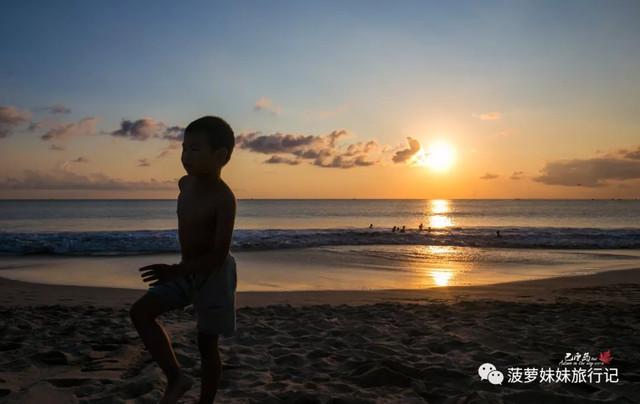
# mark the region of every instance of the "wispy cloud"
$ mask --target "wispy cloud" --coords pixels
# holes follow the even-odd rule
[[[500,112],[491,112],[487,113],[476,113],[472,114],[472,117],[482,120],[488,121],[492,121],[501,119],[502,115]]]
[[[70,138],[78,136],[94,134],[96,133],[96,126],[99,118],[95,117],[88,117],[76,122],[54,124],[53,128],[49,129],[46,133],[41,136],[41,139],[45,141],[54,141],[70,139]]]
[[[264,163],[271,164],[280,164],[297,165],[301,163],[301,159],[294,159],[286,157],[275,155],[273,155],[268,159],[264,161]]]
[[[271,99],[266,97],[262,97],[257,100],[254,106],[254,111],[265,111],[270,113],[274,115],[279,115],[282,111],[282,107],[275,105]]]
[[[140,167],[147,167],[151,165],[147,158],[143,158],[142,159],[138,159],[138,163],[137,166]]]
[[[44,107],[45,110],[52,114],[70,114],[72,109],[61,104],[55,104],[50,106]]]
[[[0,106],[0,138],[4,138],[10,135],[12,130],[21,125],[29,122],[31,118],[31,114],[29,111],[20,109],[12,106]]]
[[[609,154],[605,156],[583,159],[569,159],[547,162],[539,174],[532,180],[550,185],[578,186],[589,187],[601,187],[610,185],[610,181],[619,181],[640,179],[640,159],[635,150],[629,151],[625,150],[621,150],[617,153]]]
[[[158,158],[162,158],[168,155],[171,151],[176,150],[180,148],[180,144],[176,142],[171,142],[161,150],[161,152],[155,157]]]
[[[640,160],[640,146],[639,146],[634,150],[630,150],[622,149],[618,152],[620,153],[622,157],[629,159]]]
[[[184,138],[184,132],[185,128],[183,127],[176,126],[172,126],[167,128],[166,128],[165,132],[161,135],[162,139],[167,140],[174,142],[181,142]]]
[[[519,180],[523,178],[524,178],[524,172],[522,171],[514,171],[510,177],[511,180]]]
[[[63,163],[59,165],[59,168],[64,171],[70,171],[72,165],[76,164],[81,163],[81,164],[88,163],[88,159],[84,157],[80,156],[75,159],[69,160],[64,161]]]
[[[497,174],[489,173],[485,173],[484,175],[479,178],[485,180],[490,180],[499,178],[499,175]]]
[[[7,177],[0,179],[0,189],[18,189],[23,190],[27,189],[32,190],[38,189],[43,190],[163,190],[174,189],[178,186],[176,180],[159,181],[154,179],[147,181],[129,181],[113,178],[101,173],[95,173],[88,175],[77,174],[67,170],[59,169],[55,169],[47,172],[42,172],[34,170],[25,170],[21,178]]]

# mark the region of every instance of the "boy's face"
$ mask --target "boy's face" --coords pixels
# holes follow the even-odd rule
[[[181,160],[184,168],[189,175],[209,175],[214,173],[222,166],[226,157],[226,151],[224,148],[213,150],[207,140],[205,134],[197,132],[193,132],[185,134],[182,146],[182,153]]]

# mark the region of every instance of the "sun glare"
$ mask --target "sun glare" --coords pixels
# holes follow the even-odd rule
[[[451,167],[455,160],[455,151],[453,147],[447,143],[443,142],[438,142],[430,145],[425,149],[421,150],[421,154],[417,160],[419,165],[427,167],[435,171],[445,171]]]
[[[448,286],[451,278],[453,274],[449,271],[432,271],[431,274],[432,277],[434,282],[437,286]]]

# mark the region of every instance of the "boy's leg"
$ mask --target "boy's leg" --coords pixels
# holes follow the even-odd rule
[[[164,329],[156,320],[157,316],[176,308],[161,298],[151,293],[147,293],[133,304],[130,310],[130,316],[134,325],[144,344],[154,360],[156,361],[167,377],[168,382],[174,380],[178,375],[180,370],[179,365],[171,345],[170,339]]]
[[[218,334],[209,334],[199,331],[198,334],[198,344],[201,356],[201,366],[202,372],[200,404],[208,404],[213,403],[216,395],[218,386],[222,371],[222,364],[218,347]]]

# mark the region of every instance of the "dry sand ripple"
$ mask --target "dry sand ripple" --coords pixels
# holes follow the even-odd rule
[[[589,403],[601,402],[640,403],[640,328],[638,304],[567,301],[552,303],[523,303],[477,300],[452,303],[383,303],[360,305],[273,305],[238,309],[238,335],[221,341],[224,369],[217,402],[363,403],[367,402],[492,403]],[[120,308],[61,305],[0,307],[0,402],[156,403],[162,395],[164,379],[132,328],[126,304]],[[505,384],[499,387],[478,379],[477,367],[484,362],[491,362],[500,369],[515,366],[556,366],[566,352],[599,352],[610,348],[614,353],[613,365],[619,368],[620,382],[616,384]],[[199,378],[200,367],[192,311],[169,312],[160,318],[169,330],[179,360],[189,375]],[[196,402],[200,386],[198,381],[183,399],[184,404]]]

